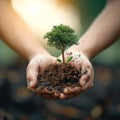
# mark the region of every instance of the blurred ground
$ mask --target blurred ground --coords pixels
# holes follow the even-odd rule
[[[67,100],[46,100],[38,96],[27,90],[26,85],[25,72],[26,64],[20,61],[16,61],[14,64],[6,67],[1,65],[0,70],[0,120],[120,120],[120,93],[119,95],[120,87],[120,67],[118,66],[112,66],[98,65],[94,64],[95,71],[95,75],[94,86],[92,89],[87,91],[75,98]]]

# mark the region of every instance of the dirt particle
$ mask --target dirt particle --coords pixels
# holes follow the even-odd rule
[[[52,64],[50,64],[41,75],[38,75],[38,79],[36,87],[43,86],[41,87],[47,88],[48,91],[52,91],[53,90],[63,92],[63,89],[66,87],[70,87],[81,86],[79,85],[79,81],[80,77],[84,74],[87,74],[87,70],[86,69],[84,70],[79,69],[79,71],[77,68],[70,64],[56,63]]]

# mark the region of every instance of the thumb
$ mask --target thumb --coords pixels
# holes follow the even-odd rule
[[[28,67],[26,71],[27,85],[29,90],[30,89],[35,88],[37,81],[38,72],[37,68],[32,67]]]
[[[80,78],[80,84],[82,87],[85,86],[90,79],[90,76],[86,74],[84,75]]]
[[[27,78],[27,83],[28,89],[30,89],[35,88],[37,81],[37,75],[36,77],[32,76],[29,75]]]

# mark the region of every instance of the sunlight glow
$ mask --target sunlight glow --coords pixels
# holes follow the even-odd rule
[[[44,34],[50,30],[53,26],[53,25],[57,25],[61,23],[64,24],[69,25],[76,30],[77,33],[80,33],[80,29],[81,25],[80,21],[79,17],[80,18],[79,14],[75,7],[69,4],[67,5],[68,4],[62,5],[56,3],[58,3],[57,1],[59,0],[12,0],[12,4],[14,8],[22,17],[25,21],[32,29],[38,37],[43,37]]]

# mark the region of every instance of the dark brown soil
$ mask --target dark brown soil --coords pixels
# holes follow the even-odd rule
[[[87,73],[87,71],[86,69],[83,73],[80,68],[79,70],[75,68],[75,67],[70,64],[56,63],[54,64],[50,64],[45,70],[43,74],[42,72],[42,74],[38,76],[38,79],[36,87],[42,86],[41,87],[43,88],[47,88],[49,92],[50,91],[55,90],[62,92],[65,87],[72,87],[79,86],[79,80],[82,75]]]

